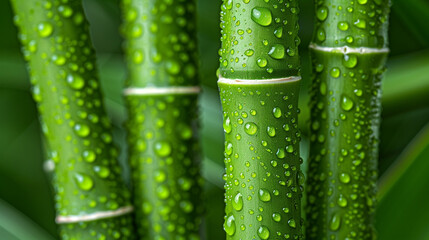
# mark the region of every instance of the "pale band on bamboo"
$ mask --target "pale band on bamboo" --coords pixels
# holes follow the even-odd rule
[[[106,218],[116,217],[124,215],[130,213],[134,210],[133,206],[127,206],[125,207],[119,208],[115,210],[105,211],[101,211],[83,215],[77,215],[61,216],[57,216],[55,220],[57,224],[63,224],[81,222],[93,221]]]
[[[124,89],[123,94],[128,96],[129,95],[172,95],[178,94],[176,95],[183,94],[198,94],[201,92],[201,88],[198,86],[181,87],[179,86],[173,86],[169,87],[155,87],[133,88],[128,88]]]
[[[346,54],[355,53],[363,54],[372,53],[387,53],[389,52],[389,48],[377,48],[361,47],[355,48],[346,46],[336,47],[330,47],[320,46],[314,43],[310,43],[309,48],[319,51],[326,52],[342,53]]]
[[[278,84],[282,83],[293,82],[301,80],[301,76],[293,76],[285,78],[264,79],[230,79],[219,76],[219,78],[218,83],[222,83],[232,85],[236,84],[241,85],[255,85],[274,84]]]

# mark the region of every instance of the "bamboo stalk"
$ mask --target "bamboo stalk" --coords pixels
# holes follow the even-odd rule
[[[161,1],[153,0],[122,0],[124,24],[123,30],[126,40],[125,49],[129,74],[124,93],[126,98],[129,117],[127,122],[130,162],[132,169],[134,200],[136,208],[136,219],[140,239],[200,239],[199,229],[201,224],[202,204],[202,178],[200,174],[200,162],[198,138],[198,120],[197,103],[199,90],[198,81],[196,30],[196,1],[182,0]]]
[[[226,213],[224,227],[228,239],[302,239],[301,203],[303,176],[300,167],[299,147],[300,135],[297,124],[299,83],[298,26],[298,10],[297,1],[281,1],[275,2],[251,0],[241,1],[224,0],[221,8],[222,46],[220,50],[220,74],[219,85],[224,117],[225,145],[225,193]]]
[[[360,0],[354,1],[316,1],[316,24],[313,42],[310,46],[311,50],[314,76],[311,94],[311,148],[308,179],[307,239],[374,239],[376,235],[373,223],[376,190],[381,92],[381,81],[388,52],[387,43],[389,0]]]
[[[16,14],[15,21],[20,30],[19,37],[23,46],[23,53],[29,65],[34,100],[37,102],[42,129],[46,140],[49,158],[46,163],[45,169],[52,171],[57,213],[56,221],[59,225],[62,239],[133,239],[130,213],[132,209],[129,200],[130,195],[121,179],[121,170],[117,162],[118,150],[112,145],[111,125],[105,113],[96,70],[95,56],[90,39],[87,22],[80,1],[11,0]]]

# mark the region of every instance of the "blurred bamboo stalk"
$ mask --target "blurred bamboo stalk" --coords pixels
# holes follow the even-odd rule
[[[200,239],[199,231],[202,220],[202,178],[200,174],[200,154],[198,132],[198,98],[200,90],[198,78],[198,60],[196,36],[196,0],[173,0],[169,1],[149,0],[122,0],[124,26],[122,31],[126,39],[125,49],[128,72],[128,77],[124,91],[128,113],[127,122],[130,164],[132,169],[133,190],[136,209],[136,219],[140,239]]]
[[[57,214],[56,221],[59,226],[62,239],[97,239],[109,238],[134,239],[130,213],[133,209],[129,200],[130,195],[121,178],[121,170],[117,162],[118,150],[112,145],[111,124],[105,113],[96,70],[95,56],[89,34],[88,25],[80,1],[11,0],[16,14],[14,20],[20,31],[19,38],[22,44],[23,54],[29,65],[33,96],[38,106],[42,128],[46,141],[49,159],[45,163],[45,170],[52,172]]]
[[[376,191],[379,133],[381,106],[381,82],[385,68],[385,62],[388,54],[387,39],[389,0],[360,0],[349,2],[338,0],[316,0],[316,21],[313,41],[310,45],[314,75],[311,92],[311,119],[310,152],[307,195],[307,239],[374,239],[376,235],[373,222],[376,200]]]

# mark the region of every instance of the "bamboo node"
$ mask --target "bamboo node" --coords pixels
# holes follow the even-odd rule
[[[153,95],[177,95],[184,94],[182,95],[189,94],[198,94],[201,92],[201,88],[198,86],[173,86],[169,87],[153,87],[135,88],[133,87],[124,89],[123,94],[126,96],[134,95],[138,96]]]
[[[101,211],[88,214],[79,215],[57,216],[55,220],[57,224],[63,224],[80,222],[84,222],[93,221],[101,219],[116,217],[124,215],[130,213],[134,210],[134,206],[124,206],[126,207],[122,207],[115,210]]]
[[[301,80],[301,76],[292,76],[285,78],[264,79],[230,79],[219,76],[219,78],[218,83],[222,83],[232,85],[236,84],[243,85],[255,85],[274,84],[278,84],[290,82],[293,82]]]
[[[330,47],[320,46],[314,43],[310,43],[309,48],[312,49],[319,51],[326,52],[330,52],[347,54],[354,53],[364,54],[377,53],[387,53],[390,51],[389,48],[377,48],[361,47],[355,48],[347,46],[335,47]]]

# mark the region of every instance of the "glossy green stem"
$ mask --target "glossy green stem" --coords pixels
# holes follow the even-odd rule
[[[299,147],[300,135],[298,128],[299,65],[298,46],[300,41],[298,37],[298,1],[275,1],[249,0],[244,1],[224,0],[221,9],[222,46],[220,50],[220,76],[219,85],[224,117],[225,143],[225,159],[226,173],[224,177],[226,194],[225,193],[226,213],[224,227],[228,239],[302,239],[301,204],[303,177],[300,167]]]
[[[298,1],[294,0],[288,1],[275,1],[247,0],[243,1],[235,0],[224,0],[221,9],[221,34],[222,46],[219,51],[220,57],[220,74],[224,77],[232,79],[263,79],[280,78],[298,75],[300,66],[298,51],[298,46],[300,42],[298,35]]]
[[[300,168],[299,146],[300,136],[297,119],[298,111],[297,107],[299,88],[299,81],[282,83],[257,85],[241,84],[232,84],[219,83],[224,117],[225,143],[225,160],[226,172],[224,176],[226,195],[225,193],[226,213],[224,228],[229,239],[302,239],[301,227],[303,223],[301,219],[301,208],[302,186],[304,178]]]
[[[311,92],[311,126],[309,167],[307,187],[307,225],[307,239],[376,239],[376,234],[373,222],[376,200],[376,191],[381,93],[381,85],[387,53],[387,40],[388,0],[358,0],[354,2],[344,1],[316,1],[316,25],[311,54],[314,74]],[[347,47],[351,50],[364,47],[364,52],[344,52],[343,48],[334,50],[325,47]]]
[[[118,150],[112,144],[111,126],[104,109],[96,68],[95,55],[90,39],[87,22],[80,1],[71,1],[64,3],[59,1],[25,0],[11,0],[16,14],[15,21],[20,30],[19,37],[23,46],[23,53],[29,65],[34,100],[37,102],[42,129],[44,134],[48,151],[47,169],[53,171],[52,180],[55,192],[57,221],[60,225],[60,234],[63,239],[112,239],[118,237],[122,239],[133,239],[131,217],[127,211],[113,216],[108,214],[91,220],[81,219],[88,215],[119,210],[124,207],[130,207],[129,199],[130,195],[121,178],[121,170],[117,162]],[[60,220],[70,216],[77,216],[81,218],[71,223]]]
[[[195,14],[197,3],[193,0],[173,0],[169,1],[149,0],[122,0],[124,24],[122,30],[126,40],[125,49],[129,74],[126,85],[127,89],[147,91],[143,93],[125,93],[128,111],[128,120],[127,124],[130,162],[132,170],[134,201],[136,208],[136,219],[140,239],[200,239],[201,216],[203,211],[202,198],[202,178],[200,174],[200,153],[198,141],[198,92],[191,89],[198,90],[196,27]],[[179,92],[184,88],[191,92]],[[151,92],[149,88],[156,92]]]

